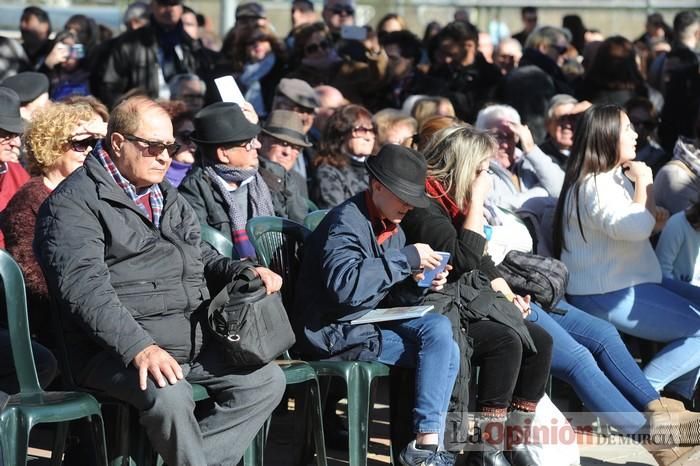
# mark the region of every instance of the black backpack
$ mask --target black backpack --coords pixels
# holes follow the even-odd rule
[[[561,310],[556,309],[556,305],[565,294],[568,282],[568,271],[564,263],[553,258],[513,250],[508,253],[497,268],[507,283],[516,294],[523,295],[529,294],[533,300],[546,310],[550,312],[561,313]]]

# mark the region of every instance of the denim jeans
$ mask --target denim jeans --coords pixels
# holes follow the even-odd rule
[[[416,369],[415,383],[416,393],[415,406],[413,414],[414,428],[415,433],[438,433],[442,446],[445,426],[445,418],[450,398],[459,368],[460,356],[458,345],[454,340],[451,325],[448,318],[437,313],[429,313],[422,317],[413,319],[380,323],[382,347],[377,361],[390,365]]]
[[[629,353],[618,332],[612,324],[588,314],[562,300],[557,307],[568,312],[564,315],[550,314],[536,306],[532,306],[531,320],[545,329],[553,337],[552,375],[568,383],[574,390],[589,410],[599,413],[604,420],[625,434],[635,433],[645,425],[645,418],[641,411],[652,401],[659,398],[657,391],[653,388],[637,364]]]
[[[668,343],[649,363],[644,369],[644,373],[654,388],[658,391],[666,387],[687,398],[692,398],[697,383],[700,364],[700,288],[676,280],[664,278],[661,284],[646,283],[608,293],[592,295],[572,295],[567,298],[572,304],[595,316],[610,322],[621,332],[652,341]]]

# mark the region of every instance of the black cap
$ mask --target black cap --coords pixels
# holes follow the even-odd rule
[[[20,101],[19,97],[15,91],[5,86],[0,86],[0,129],[4,130],[8,132],[18,134],[24,132],[24,122],[20,115],[19,106],[20,108]]]
[[[387,144],[382,147],[377,155],[367,159],[365,164],[370,174],[395,195],[408,204],[418,208],[426,208],[430,203],[425,191],[425,184],[427,172],[427,165],[423,156],[415,150],[395,144]]]
[[[256,2],[247,3],[241,4],[236,8],[235,17],[236,19],[243,18],[267,18],[266,13],[264,7],[260,4]]]
[[[195,129],[190,138],[198,144],[205,144],[216,145],[249,140],[258,135],[260,131],[260,127],[250,122],[244,115],[241,109],[237,104],[229,102],[218,102],[205,107],[196,114],[193,123]]]
[[[31,102],[49,90],[49,80],[45,74],[36,72],[23,72],[7,78],[0,84],[15,91],[19,97],[22,106]]]

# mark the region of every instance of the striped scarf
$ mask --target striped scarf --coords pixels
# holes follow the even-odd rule
[[[136,201],[140,197],[136,191],[136,187],[123,176],[114,164],[109,155],[103,147],[103,142],[99,140],[93,152],[102,165],[112,177],[116,183],[147,217],[148,215],[147,209]],[[150,195],[149,199],[153,218],[151,222],[159,229],[164,202],[162,193],[159,185],[155,184],[148,188]]]
[[[251,205],[252,217],[265,216],[275,216],[274,209],[269,189],[256,169],[235,169],[222,164],[205,167],[204,171],[218,186],[228,210],[228,214],[232,229],[232,236],[235,249],[241,258],[256,258],[256,252],[248,237],[245,227],[248,219],[248,209],[240,211],[226,183],[234,183],[239,185],[253,176],[255,178],[248,183],[247,205]]]

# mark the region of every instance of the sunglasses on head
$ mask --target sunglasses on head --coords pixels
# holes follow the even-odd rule
[[[354,15],[355,11],[355,10],[352,6],[346,5],[336,5],[330,8],[330,9],[333,14],[337,14],[340,15],[345,14],[350,16]]]
[[[85,152],[95,147],[98,141],[98,138],[86,138],[88,139],[74,140],[70,140],[69,143],[73,151],[81,153]]]
[[[127,134],[123,136],[126,140],[136,144],[140,148],[142,152],[146,151],[149,156],[156,157],[166,151],[170,157],[174,156],[179,150],[181,146],[177,143],[168,144],[158,141],[151,141],[132,135]]]
[[[316,53],[320,50],[324,50],[324,51],[329,49],[331,45],[330,41],[327,39],[323,39],[318,43],[308,44],[305,48],[305,52],[308,54],[312,54]]]

